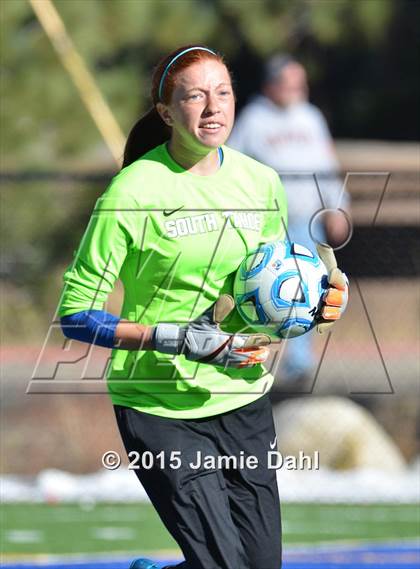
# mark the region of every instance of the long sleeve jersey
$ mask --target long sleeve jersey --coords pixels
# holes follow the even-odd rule
[[[200,176],[185,170],[172,159],[165,145],[160,145],[118,173],[97,203],[74,260],[63,276],[65,283],[58,314],[64,316],[90,309],[102,309],[117,279],[121,279],[124,289],[124,300],[120,317],[147,325],[168,322],[184,325],[200,315],[223,293],[232,293],[235,272],[246,255],[261,243],[284,238],[287,221],[286,198],[279,177],[274,170],[234,150],[223,147],[224,160],[219,170],[211,176]],[[194,418],[216,415],[247,404],[262,396],[271,386],[274,377],[261,365],[245,369],[222,368],[189,361],[183,356],[175,356],[144,350],[134,351],[113,349],[107,381],[112,403],[165,417]],[[249,332],[235,310],[221,327],[228,332]]]

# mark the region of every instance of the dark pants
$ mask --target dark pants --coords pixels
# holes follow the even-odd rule
[[[267,452],[277,449],[270,401],[267,394],[253,403],[230,412],[208,418],[188,420],[165,418],[139,412],[128,407],[114,406],[120,432],[127,452],[136,451],[141,455],[148,450],[155,456],[162,452],[161,458],[154,461],[153,469],[145,460],[146,467],[135,471],[163,522],[182,550],[186,560],[177,569],[279,569],[281,565],[281,533],[280,508],[275,470],[267,468]],[[256,457],[259,466],[254,469],[239,464],[214,464],[214,460],[195,468],[199,451],[212,457]],[[166,463],[162,469],[163,456]]]

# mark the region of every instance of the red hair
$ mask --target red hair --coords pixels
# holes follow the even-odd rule
[[[170,139],[171,135],[171,128],[164,123],[156,109],[157,102],[169,104],[174,90],[177,74],[181,71],[198,62],[209,60],[214,60],[226,65],[221,55],[199,48],[204,46],[197,46],[198,49],[192,49],[181,56],[167,68],[171,61],[182,51],[195,47],[194,45],[187,45],[179,48],[170,53],[158,63],[153,72],[152,77],[151,97],[154,106],[134,124],[128,136],[124,151],[123,168],[135,161],[152,149]],[[159,86],[166,69],[166,74],[162,87],[161,99],[159,95]]]

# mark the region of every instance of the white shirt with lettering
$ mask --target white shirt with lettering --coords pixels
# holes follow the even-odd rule
[[[348,196],[343,190],[342,183],[338,176],[339,166],[334,152],[332,139],[325,119],[319,109],[308,102],[302,102],[286,108],[280,107],[263,95],[258,95],[242,110],[229,139],[228,145],[275,169],[280,175],[285,188],[288,200],[289,222],[292,228],[295,224],[307,224],[314,213],[323,208],[347,208]]]

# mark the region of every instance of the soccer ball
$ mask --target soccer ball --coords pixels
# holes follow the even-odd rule
[[[235,277],[234,286],[234,297],[237,308],[244,321],[252,328],[276,338],[291,338],[299,336],[311,330],[316,325],[316,318],[320,309],[322,297],[328,287],[328,273],[324,264],[317,255],[302,245],[285,241],[277,241],[262,245],[247,256],[241,264]]]

